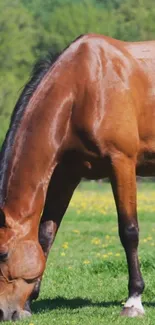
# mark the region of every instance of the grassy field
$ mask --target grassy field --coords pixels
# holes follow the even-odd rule
[[[87,325],[136,324],[155,325],[155,184],[141,183],[138,186],[138,208],[140,228],[140,241],[139,254],[141,262],[141,267],[146,285],[143,301],[146,312],[145,317],[137,319],[121,318],[119,314],[127,296],[127,267],[124,252],[121,246],[117,233],[117,220],[115,207],[109,183],[99,184],[89,182],[81,185],[76,191],[63,221],[47,263],[47,268],[44,276],[40,298],[32,304],[33,315],[30,319],[17,323],[36,325]]]

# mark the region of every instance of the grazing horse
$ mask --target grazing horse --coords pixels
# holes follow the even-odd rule
[[[132,43],[127,43],[100,35],[91,34],[81,36],[62,52],[54,62],[45,61],[35,69],[31,79],[25,87],[15,107],[11,120],[10,126],[3,144],[0,161],[0,315],[0,320],[16,320],[30,315],[29,302],[38,295],[42,275],[44,271],[47,257],[64,214],[74,191],[83,176],[88,179],[97,179],[109,177],[115,199],[118,216],[119,235],[126,254],[129,274],[129,296],[121,314],[133,317],[144,314],[144,310],[141,301],[141,295],[144,289],[144,284],[140,270],[137,252],[139,233],[136,204],[136,174],[144,176],[155,175],[155,41]]]

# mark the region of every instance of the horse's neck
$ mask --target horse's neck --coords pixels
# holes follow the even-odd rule
[[[29,111],[23,119],[17,132],[12,154],[12,160],[8,171],[9,177],[7,183],[6,201],[5,205],[9,211],[10,214],[14,213],[14,218],[28,217],[33,215],[40,216],[45,201],[47,189],[53,170],[57,162],[57,153],[61,146],[61,143],[67,131],[68,116],[68,112],[71,106],[72,97],[65,87],[61,91],[61,98],[60,96],[60,92],[57,88],[51,88],[46,96],[42,98],[41,102],[34,100],[37,105]]]

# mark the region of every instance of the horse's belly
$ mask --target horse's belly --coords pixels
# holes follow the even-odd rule
[[[86,178],[87,179],[93,179],[95,180],[108,177],[110,172],[110,165],[108,156],[103,158],[93,159],[92,158],[83,161],[82,173],[82,177]]]
[[[155,176],[155,151],[144,151],[139,157],[136,168],[136,174],[139,176]]]

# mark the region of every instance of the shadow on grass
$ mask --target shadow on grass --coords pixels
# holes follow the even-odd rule
[[[54,299],[45,299],[33,302],[32,305],[32,312],[35,313],[39,313],[42,311],[52,310],[61,309],[70,309],[72,310],[85,307],[102,307],[107,308],[113,306],[117,306],[122,307],[121,301],[117,301],[97,302],[92,302],[92,301],[88,299],[84,299],[79,297],[71,299],[67,299],[62,297],[58,297]],[[143,302],[143,306],[151,307],[155,307],[155,302]]]
[[[71,299],[66,299],[62,297],[58,297],[54,299],[46,299],[37,301],[32,303],[32,312],[35,313],[39,313],[44,310],[44,311],[47,310],[66,309],[76,309],[86,307],[104,307],[117,306],[121,306],[121,302],[116,301],[100,302],[92,302],[92,301],[88,299],[84,299],[79,297]]]

